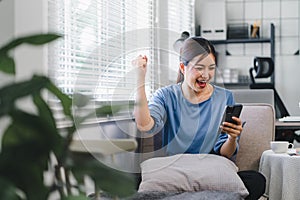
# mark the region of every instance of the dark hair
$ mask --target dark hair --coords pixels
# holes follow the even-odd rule
[[[186,67],[190,61],[195,57],[199,55],[203,55],[200,59],[205,57],[209,54],[212,53],[216,60],[216,52],[214,47],[209,41],[204,38],[200,37],[190,37],[184,41],[183,45],[180,50],[180,60]],[[183,74],[181,72],[179,68],[179,70],[177,79],[177,83],[182,82],[184,78]]]

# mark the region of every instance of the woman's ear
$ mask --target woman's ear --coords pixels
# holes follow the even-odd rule
[[[181,62],[180,63],[180,70],[182,74],[184,74],[185,68],[184,64]]]

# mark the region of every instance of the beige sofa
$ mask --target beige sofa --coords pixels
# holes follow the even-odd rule
[[[236,164],[239,171],[246,170],[254,170],[258,171],[261,156],[264,151],[270,149],[270,141],[274,140],[275,130],[275,114],[273,106],[269,104],[261,103],[245,103],[241,114],[241,119],[246,122],[239,141],[240,147],[239,151],[236,158]],[[156,150],[155,152],[155,145],[159,145],[161,137],[155,136],[156,137],[149,136],[140,138],[139,145],[139,152],[143,152],[140,156],[141,162],[150,158],[158,156],[164,156],[164,151]],[[195,194],[191,193],[183,193],[180,199],[214,199],[218,200],[225,199],[238,200],[243,199],[239,196],[236,196],[235,192],[230,193],[223,191],[219,191],[205,190]],[[158,194],[154,193],[156,197],[158,195],[164,196],[169,194],[162,193]],[[142,198],[135,198],[138,199],[144,199],[143,193],[137,193]],[[264,200],[264,197],[259,198]],[[152,194],[146,194],[146,196]]]
[[[262,153],[266,150],[270,148],[270,141],[274,140],[275,130],[275,115],[273,106],[269,104],[259,103],[245,103],[241,115],[241,119],[246,122],[239,142],[240,148],[236,159],[236,163],[240,171],[241,170],[258,170],[260,158]],[[158,151],[154,151],[154,143],[156,143],[159,138],[151,137],[141,138],[139,150],[143,153],[142,156],[141,161],[151,158],[151,157],[162,156],[163,152]]]

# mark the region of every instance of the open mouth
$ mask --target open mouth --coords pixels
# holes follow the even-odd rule
[[[198,80],[196,81],[198,85],[202,88],[204,88],[206,86],[207,82],[205,81],[200,81]]]

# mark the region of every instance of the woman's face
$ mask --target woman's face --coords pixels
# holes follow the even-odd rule
[[[203,54],[195,57],[189,62],[187,66],[185,66],[185,71],[184,76],[185,74],[184,81],[188,84],[190,88],[197,92],[202,90],[206,88],[207,84],[211,81],[215,74],[215,70],[216,66],[215,62],[215,58],[212,54],[208,54],[206,57],[202,58]]]

